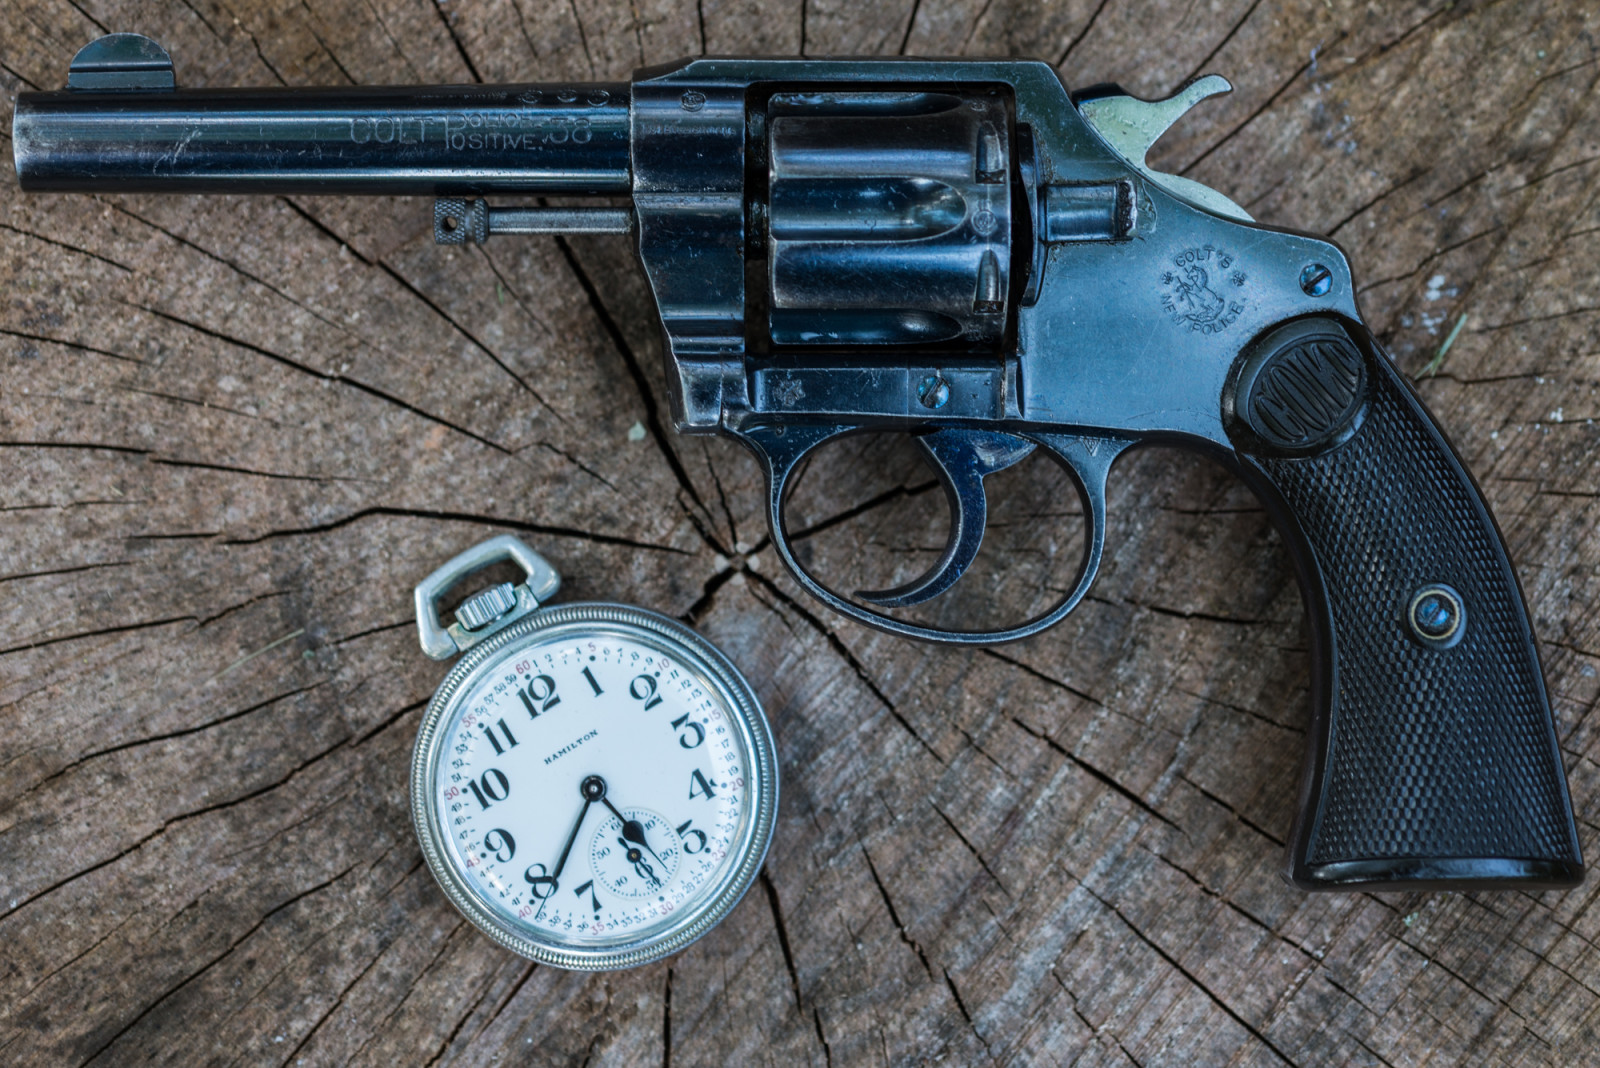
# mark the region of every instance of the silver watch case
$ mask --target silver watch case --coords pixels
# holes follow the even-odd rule
[[[425,859],[452,904],[477,927],[501,945],[524,957],[565,969],[594,971],[626,969],[662,959],[685,948],[721,921],[741,899],[762,867],[773,833],[778,797],[778,778],[773,735],[752,688],[730,661],[704,638],[668,617],[635,606],[591,601],[536,610],[473,646],[452,669],[428,705],[414,749],[411,774],[411,812]],[[557,942],[496,910],[467,883],[452,861],[437,803],[437,777],[443,756],[444,733],[440,728],[452,719],[474,676],[509,647],[521,647],[564,635],[591,635],[597,633],[625,636],[676,658],[706,690],[720,696],[749,755],[750,804],[744,812],[729,854],[740,858],[726,868],[715,886],[695,905],[651,928],[589,947]]]

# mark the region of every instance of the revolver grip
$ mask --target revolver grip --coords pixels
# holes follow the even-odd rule
[[[1526,607],[1500,534],[1478,489],[1431,416],[1365,330],[1322,319],[1280,327],[1242,361],[1224,407],[1245,477],[1269,507],[1292,551],[1311,621],[1313,722],[1286,878],[1303,889],[1461,889],[1576,885],[1584,873],[1560,752]],[[1350,387],[1350,403],[1342,416],[1326,417],[1342,395],[1341,381]]]

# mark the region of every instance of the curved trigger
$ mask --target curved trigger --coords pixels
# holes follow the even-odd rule
[[[977,556],[985,532],[987,509],[983,478],[1009,467],[1027,457],[1036,448],[1035,443],[994,431],[951,428],[935,431],[917,438],[917,442],[939,476],[949,504],[950,526],[946,546],[938,561],[922,575],[908,583],[881,591],[856,591],[860,600],[889,609],[917,605],[939,596],[955,584]]]

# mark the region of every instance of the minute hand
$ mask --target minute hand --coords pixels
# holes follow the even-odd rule
[[[586,797],[555,867],[549,876],[529,881],[535,886],[548,882],[551,891],[541,901],[535,917],[542,915],[544,905],[559,887],[559,877],[562,872],[591,805],[592,801]]]
[[[558,887],[562,886],[562,872],[566,867],[566,861],[573,853],[573,843],[578,840],[578,832],[584,828],[584,817],[589,814],[589,805],[595,803],[595,798],[605,796],[605,781],[596,775],[589,775],[579,788],[584,798],[584,807],[578,810],[578,819],[573,820],[573,834],[566,836],[566,844],[562,848],[562,859],[555,861],[555,871],[540,879],[527,879],[536,888],[542,883],[550,883],[550,892],[540,899],[538,911],[533,911],[534,918],[544,915],[544,904],[554,897]]]
[[[563,870],[590,806],[592,802],[586,800],[568,838],[555,868],[550,877],[552,881],[557,879]]]

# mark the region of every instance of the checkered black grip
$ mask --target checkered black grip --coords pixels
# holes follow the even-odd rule
[[[1582,864],[1565,778],[1527,613],[1501,537],[1477,488],[1428,413],[1369,337],[1361,335],[1367,389],[1365,409],[1353,435],[1313,455],[1288,455],[1265,449],[1243,460],[1248,474],[1274,510],[1296,556],[1313,621],[1315,710],[1303,803],[1290,852],[1290,880],[1308,889],[1570,885],[1582,879]],[[1448,647],[1427,640],[1410,621],[1419,592],[1442,584],[1460,597],[1463,630]]]

